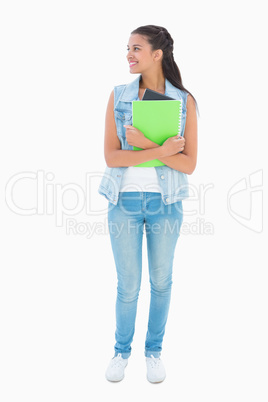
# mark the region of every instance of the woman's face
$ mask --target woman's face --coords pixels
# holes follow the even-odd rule
[[[139,73],[143,73],[151,68],[154,62],[154,52],[152,52],[151,46],[146,39],[146,38],[138,34],[134,34],[130,36],[127,48],[128,53],[127,54],[127,60],[129,64],[130,73],[134,74]]]

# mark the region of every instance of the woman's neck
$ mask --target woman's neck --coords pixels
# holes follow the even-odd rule
[[[158,92],[165,93],[165,78],[162,72],[157,75],[150,75],[146,76],[145,74],[142,74],[140,82],[140,88],[143,89],[147,88]]]

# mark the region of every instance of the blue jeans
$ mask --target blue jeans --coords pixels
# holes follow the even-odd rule
[[[162,344],[169,310],[172,282],[172,273],[174,253],[183,218],[182,200],[166,206],[163,202],[160,193],[150,192],[120,192],[117,206],[109,202],[108,219],[108,224],[111,242],[117,273],[118,284],[117,289],[116,309],[115,356],[120,352],[123,358],[128,358],[131,353],[131,344],[134,336],[137,305],[141,282],[142,270],[142,244],[144,227],[146,232],[148,256],[148,260],[151,294],[148,327],[145,344],[145,356],[159,357],[162,350]]]

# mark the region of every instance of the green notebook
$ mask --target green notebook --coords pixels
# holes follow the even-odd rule
[[[181,120],[182,100],[155,100],[151,101],[132,101],[132,110],[133,126],[138,129],[148,138],[161,146],[167,138],[180,134],[181,130]],[[157,159],[154,159],[134,166],[139,167],[151,167],[164,165],[164,163]],[[133,150],[142,150],[140,148],[133,146]]]

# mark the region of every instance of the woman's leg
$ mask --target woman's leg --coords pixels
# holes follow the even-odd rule
[[[153,193],[148,194],[148,198],[145,222],[147,240],[149,272],[150,276],[151,296],[149,318],[145,347],[145,356],[150,357],[150,356],[159,357],[161,353],[164,334],[169,311],[172,282],[172,275],[174,254],[176,245],[179,235],[183,217],[182,205],[181,201],[166,206],[163,202],[160,194],[153,196]]]
[[[109,204],[108,220],[111,243],[117,272],[118,285],[117,286],[116,313],[116,329],[115,336],[116,340],[115,349],[115,356],[120,353],[124,359],[128,358],[131,353],[131,345],[134,333],[137,307],[137,303],[140,287],[142,271],[142,246],[144,219],[142,212],[142,194],[138,192],[124,192],[119,194],[119,200],[116,206]]]

